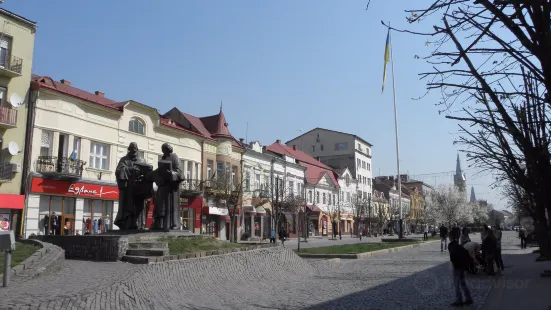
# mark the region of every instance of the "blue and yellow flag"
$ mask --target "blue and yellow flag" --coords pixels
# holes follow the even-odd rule
[[[390,50],[391,46],[390,39],[390,27],[388,30],[386,42],[384,57],[384,68],[383,75],[382,92],[384,92],[385,83],[386,79],[386,73],[387,65],[390,61]]]

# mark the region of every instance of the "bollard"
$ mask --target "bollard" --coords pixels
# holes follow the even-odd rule
[[[7,287],[9,282],[9,272],[11,264],[11,250],[5,250],[4,253],[5,253],[4,257],[4,261],[3,280],[3,287]]]

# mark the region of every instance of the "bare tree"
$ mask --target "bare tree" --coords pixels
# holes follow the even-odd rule
[[[336,227],[340,222],[340,218],[341,213],[345,210],[347,204],[341,196],[345,196],[340,194],[344,193],[339,189],[338,194],[337,201],[333,201],[333,203],[328,203],[324,198],[324,206],[322,210],[329,218],[331,224],[332,232],[332,238],[336,238],[337,229],[341,229]],[[331,193],[328,194],[331,195]]]
[[[349,205],[349,210],[350,208],[353,212],[355,219],[355,230],[357,235],[359,236],[361,235],[360,222],[360,218],[365,217],[366,215],[367,207],[367,201],[358,193],[352,195],[352,200]],[[368,221],[369,223],[370,219],[369,217]]]
[[[212,197],[217,207],[221,208],[225,208],[230,216],[230,242],[237,242],[237,216],[240,204],[241,204],[244,186],[243,182],[243,169],[240,169],[241,173],[239,175],[233,174],[228,171],[224,173],[216,175],[216,172],[210,180],[204,182],[204,193],[206,197]]]
[[[433,26],[434,32],[423,33],[406,30],[401,31],[428,36],[427,45],[435,48],[425,59],[434,70],[420,74],[427,81],[428,89],[436,89],[441,93],[440,110],[446,113],[448,118],[459,122],[462,135],[458,142],[465,147],[471,165],[496,175],[496,185],[509,181],[515,183],[528,193],[527,197],[535,207],[536,228],[542,256],[551,257],[551,246],[545,214],[545,208],[551,211],[550,197],[551,185],[547,181],[551,175],[551,163],[549,126],[549,92],[551,85],[551,60],[550,1],[492,0],[434,0],[430,7],[417,10],[410,10],[410,23],[421,22],[431,15],[441,15],[441,24]],[[526,166],[526,174],[520,166],[521,160]]]

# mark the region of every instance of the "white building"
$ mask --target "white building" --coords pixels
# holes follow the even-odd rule
[[[340,219],[340,228],[342,233],[349,233],[353,231],[355,217],[363,215],[365,203],[358,195],[360,194],[358,181],[354,179],[352,174],[348,168],[335,170],[338,177],[339,188],[338,201],[340,208],[339,207]]]
[[[304,196],[304,190],[305,174],[306,168],[296,163],[294,159],[290,156],[282,157],[275,156],[267,151],[261,146],[259,142],[250,142],[243,156],[244,176],[243,207],[244,214],[242,226],[245,232],[252,238],[261,238],[265,233],[268,237],[271,230],[279,231],[279,228],[275,230],[272,214],[271,200],[275,199],[276,191],[279,190],[282,197],[295,196]],[[293,214],[284,214],[284,218],[280,222],[287,222],[290,224],[285,228],[292,232],[296,229],[296,216]]]
[[[27,164],[31,167],[26,186],[28,194],[24,218],[25,222],[24,235],[39,234],[71,234],[118,229],[112,224],[118,209],[118,190],[114,172],[121,157],[127,154],[129,142],[137,142],[142,157],[155,168],[161,154],[161,144],[169,142],[180,158],[184,176],[200,179],[202,168],[202,143],[208,138],[177,125],[172,121],[161,116],[156,109],[133,101],[117,102],[105,97],[102,92],[89,93],[73,87],[68,80],[55,81],[48,77],[33,76],[33,95],[30,139],[27,143],[30,155]],[[194,210],[183,210],[184,227],[193,230],[196,220]],[[56,217],[55,226],[51,219]]]
[[[337,216],[339,187],[335,172],[331,168],[315,159],[306,153],[296,149],[296,147],[291,147],[281,144],[281,140],[277,140],[276,142],[267,147],[267,151],[289,162],[298,164],[306,169],[305,196],[307,205],[308,227],[310,234],[317,235],[330,235],[333,230],[332,220],[337,220],[335,214]]]
[[[372,192],[372,145],[363,139],[356,135],[320,128],[316,128],[287,142],[288,146],[301,150],[322,162],[328,166],[335,169],[340,169],[349,168],[353,177],[358,180],[358,189],[362,194],[362,199],[367,200]]]

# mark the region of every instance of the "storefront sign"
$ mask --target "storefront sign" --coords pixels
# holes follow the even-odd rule
[[[10,214],[0,214],[0,231],[9,231],[10,225]]]
[[[111,199],[115,200],[119,198],[119,191],[117,187],[113,186],[107,186],[94,184],[75,182],[74,183],[62,181],[42,179],[43,178],[33,178],[31,185],[31,192],[36,193],[41,193],[59,195],[65,195],[89,198],[94,198]]]

